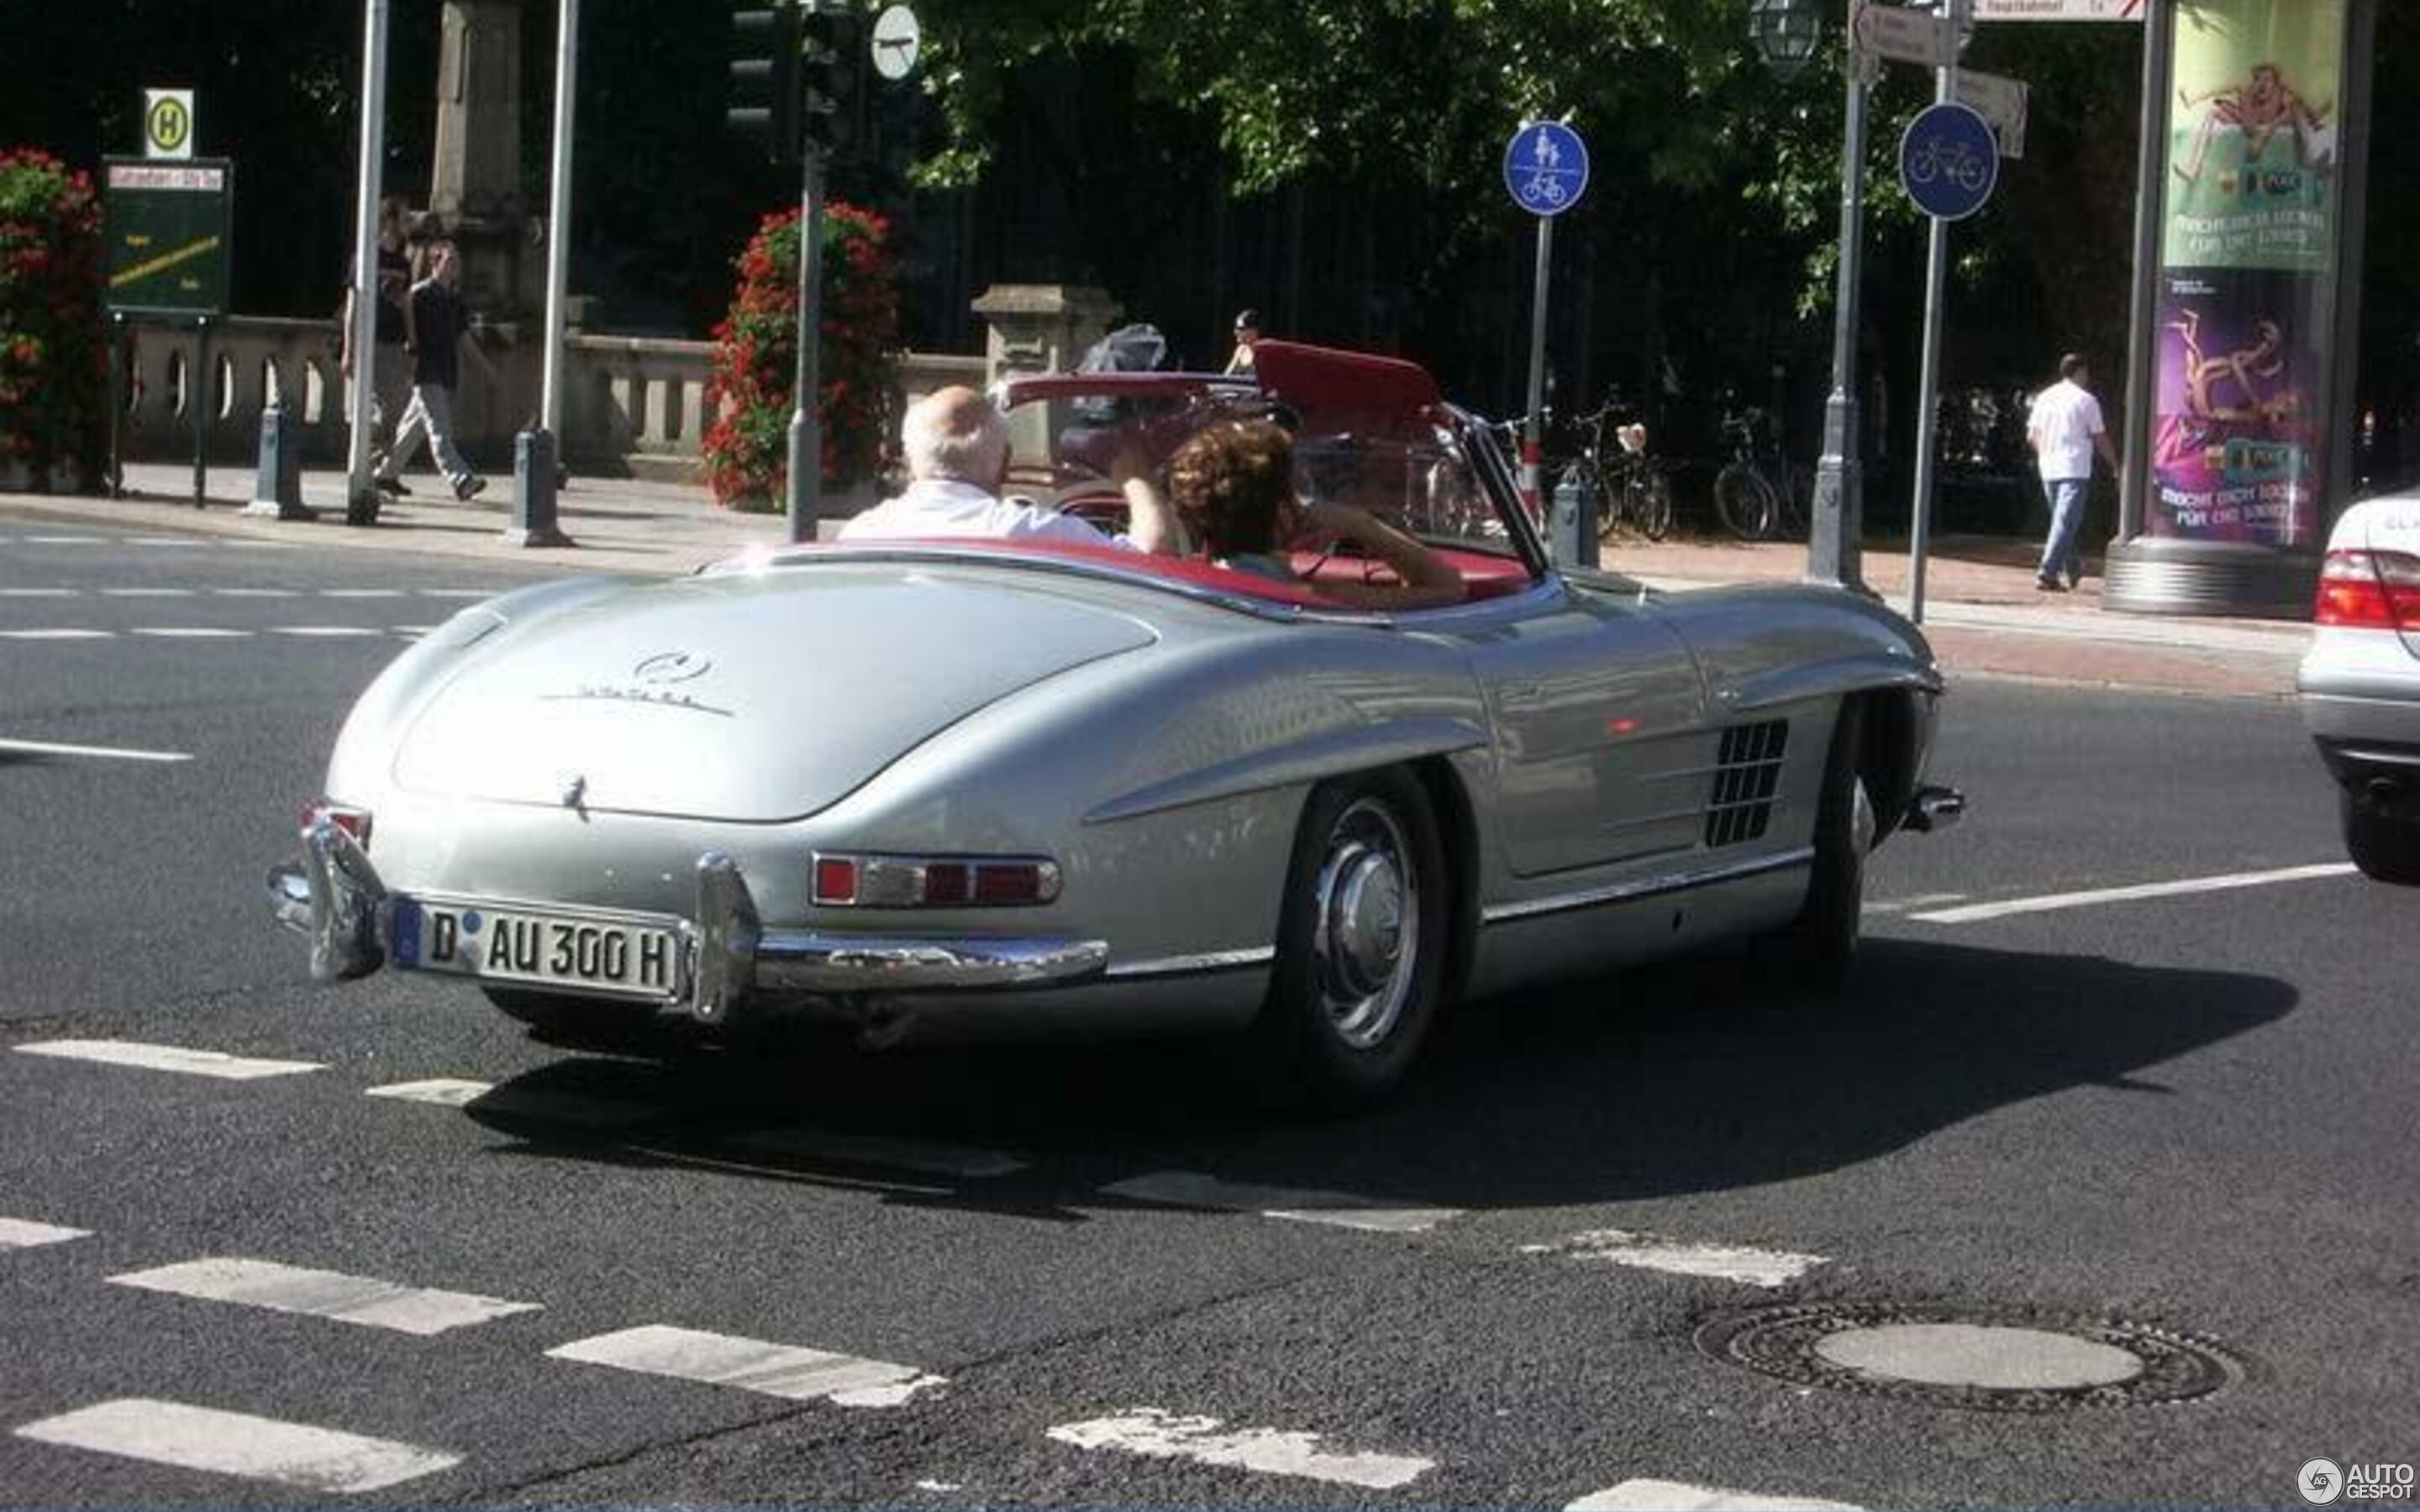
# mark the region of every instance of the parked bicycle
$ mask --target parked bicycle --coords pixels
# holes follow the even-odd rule
[[[1731,411],[1722,421],[1722,430],[1730,449],[1730,459],[1714,481],[1714,501],[1725,526],[1742,540],[1761,541],[1806,534],[1811,479],[1806,468],[1787,462],[1764,410],[1751,407]]]
[[[1578,471],[1593,497],[1600,540],[1627,521],[1651,541],[1661,541],[1668,533],[1675,515],[1671,486],[1662,462],[1648,452],[1648,426],[1627,416],[1632,412],[1617,394],[1597,409],[1575,422],[1582,439],[1582,451],[1569,467]]]

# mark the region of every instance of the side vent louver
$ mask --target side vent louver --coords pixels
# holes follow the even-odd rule
[[[1788,733],[1787,721],[1776,720],[1725,729],[1721,733],[1717,765],[1706,818],[1705,841],[1710,849],[1760,839],[1766,831],[1778,784]]]

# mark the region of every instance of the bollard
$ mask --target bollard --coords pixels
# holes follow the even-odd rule
[[[576,544],[557,526],[556,489],[557,475],[552,435],[544,429],[524,429],[517,434],[515,451],[515,494],[512,522],[503,533],[508,544],[533,548],[562,548]]]
[[[1598,540],[1594,527],[1595,512],[1589,482],[1581,467],[1566,467],[1552,494],[1548,533],[1549,553],[1559,567],[1594,568],[1599,565]]]
[[[301,493],[300,425],[281,402],[265,408],[261,419],[256,478],[254,499],[240,512],[243,516],[288,520],[313,520],[317,513],[302,503]]]

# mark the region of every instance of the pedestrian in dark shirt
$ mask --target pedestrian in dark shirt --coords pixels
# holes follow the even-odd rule
[[[458,500],[467,500],[485,489],[488,480],[472,471],[454,441],[452,398],[458,384],[459,354],[467,350],[493,383],[497,371],[468,331],[458,288],[459,255],[452,240],[440,239],[431,246],[428,274],[411,288],[406,310],[408,345],[412,358],[411,401],[398,426],[394,445],[378,474],[380,487],[392,486],[400,468],[425,434],[432,455]]]
[[[401,198],[390,197],[381,203],[376,254],[375,348],[370,361],[371,404],[371,456],[374,471],[382,471],[394,431],[408,405],[411,378],[405,345],[405,307],[414,270],[406,250],[408,213]],[[351,269],[348,269],[340,317],[340,372],[349,385],[356,378]],[[378,485],[392,495],[410,492],[397,479],[380,476]]]

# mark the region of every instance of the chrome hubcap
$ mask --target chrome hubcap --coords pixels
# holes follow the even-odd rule
[[[1411,988],[1419,946],[1418,886],[1407,862],[1408,847],[1399,821],[1384,804],[1364,798],[1348,807],[1330,828],[1315,888],[1314,964],[1323,1011],[1340,1040],[1356,1050],[1382,1043],[1398,1022]]]

